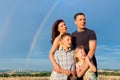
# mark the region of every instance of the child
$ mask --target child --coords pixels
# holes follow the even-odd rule
[[[72,43],[71,39],[72,39],[70,34],[68,33],[63,33],[65,34],[61,35],[61,40],[60,41],[61,47],[57,50],[55,51],[54,58],[56,62],[59,66],[61,68],[61,72],[59,73],[57,73],[57,72],[53,70],[50,77],[50,80],[67,80],[68,76],[72,74],[74,74],[75,70],[74,62],[73,53],[73,52],[70,48]]]
[[[83,80],[97,80],[95,73],[96,72],[96,68],[92,62],[91,60],[90,62],[90,58],[89,60],[88,55],[87,57],[83,47],[81,46],[77,48],[76,48],[74,53],[74,57],[76,64],[76,69],[77,75],[78,77],[82,77],[83,75]],[[88,69],[85,71],[84,70],[83,72],[84,68]]]

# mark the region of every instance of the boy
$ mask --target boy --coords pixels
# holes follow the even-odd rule
[[[50,80],[67,80],[68,76],[75,73],[73,72],[75,71],[74,68],[75,70],[73,55],[73,51],[69,48],[71,48],[72,40],[72,38],[70,34],[69,33],[65,33],[61,36],[61,40],[59,41],[61,41],[60,46],[58,50],[56,50],[54,57],[54,58],[56,62],[60,67],[61,68],[61,72],[59,73],[58,73],[53,70],[50,77]]]

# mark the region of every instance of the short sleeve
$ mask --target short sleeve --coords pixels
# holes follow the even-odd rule
[[[91,30],[89,34],[89,40],[97,40],[96,33],[95,32]]]
[[[54,60],[55,58],[56,63],[59,63],[58,54],[58,50],[56,50],[54,56]]]

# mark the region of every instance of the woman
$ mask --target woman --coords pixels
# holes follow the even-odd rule
[[[57,20],[53,23],[52,30],[52,41],[51,39],[52,46],[49,53],[49,58],[52,64],[53,68],[53,70],[59,73],[61,72],[61,69],[57,63],[55,62],[54,57],[54,53],[57,48],[63,45],[60,45],[60,41],[61,35],[67,32],[67,28],[64,21],[65,20],[59,19]]]

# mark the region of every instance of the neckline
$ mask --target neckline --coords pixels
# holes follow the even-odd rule
[[[78,33],[81,33],[85,31],[86,29],[85,27],[83,30],[79,31],[77,30]]]

